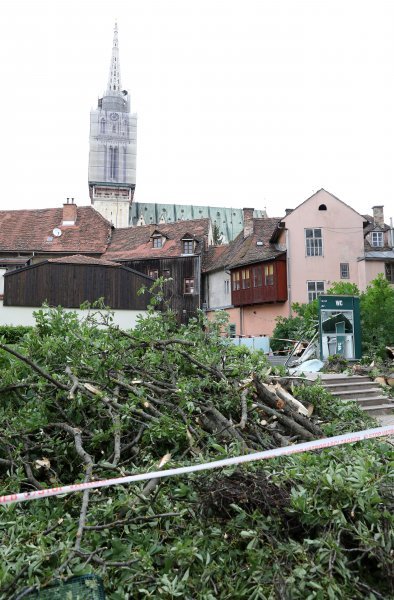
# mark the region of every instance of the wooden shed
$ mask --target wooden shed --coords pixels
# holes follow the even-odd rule
[[[41,263],[8,272],[4,276],[4,306],[40,307],[44,302],[52,306],[61,306],[65,308],[78,308],[86,301],[92,303],[103,297],[105,305],[113,309],[130,310],[145,310],[148,306],[150,298],[149,292],[138,296],[137,291],[144,286],[149,289],[154,282],[153,278],[112,261],[78,255],[57,259],[50,259]]]

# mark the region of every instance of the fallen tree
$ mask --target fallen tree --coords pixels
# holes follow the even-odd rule
[[[72,314],[56,309],[37,313],[37,325],[15,346],[0,342],[1,387],[0,493],[29,490],[153,470],[167,463],[176,466],[311,440],[336,431],[329,413],[335,405],[314,388],[298,391],[299,382],[273,373],[263,356],[234,346],[220,335],[222,320],[210,324],[201,317],[179,329],[171,313],[142,319],[135,330],[126,332],[114,326],[109,314],[95,311],[82,323]],[[2,509],[3,552],[0,570],[1,598],[20,598],[40,586],[89,571],[102,574],[110,598],[139,597],[187,598],[274,597],[286,589],[288,598],[300,598],[317,588],[294,585],[300,565],[298,552],[306,553],[302,565],[316,560],[307,550],[311,528],[302,515],[299,474],[293,469],[307,459],[295,458],[208,476],[120,487]],[[347,552],[348,538],[336,542],[343,550],[332,550],[330,576],[321,589],[335,592],[347,577],[336,575],[336,556]],[[360,554],[350,555],[349,581],[357,575],[368,551],[353,531],[351,537]],[[354,598],[365,597],[366,585],[375,595],[390,589],[388,584],[363,578],[354,589]],[[366,418],[354,407],[352,411],[352,426],[362,428]],[[250,551],[256,549],[268,564],[268,573],[264,574]],[[381,482],[387,466],[387,451],[380,458]],[[381,570],[390,571],[382,546]],[[328,539],[326,534],[316,538],[324,547]],[[351,509],[359,516],[358,502]],[[277,466],[289,465],[285,474]],[[378,447],[374,441],[364,447]]]

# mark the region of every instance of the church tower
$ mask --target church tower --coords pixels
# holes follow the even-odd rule
[[[128,227],[130,206],[133,200],[136,181],[136,149],[137,115],[130,113],[130,98],[128,92],[122,89],[120,71],[117,24],[115,23],[112,53],[107,88],[102,98],[99,98],[97,109],[92,110],[90,114],[90,143],[88,176],[90,197],[93,207],[116,227]]]

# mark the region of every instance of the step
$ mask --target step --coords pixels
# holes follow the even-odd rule
[[[369,381],[356,382],[348,381],[350,382],[334,383],[323,383],[324,388],[328,391],[332,392],[338,392],[352,390],[359,390],[361,391],[365,389],[380,389],[380,386],[374,384],[373,382]]]
[[[368,397],[379,395],[382,391],[378,388],[367,388],[362,390],[358,390],[336,391],[330,390],[331,395],[335,397],[340,398],[344,400],[353,399],[359,399],[370,398]]]
[[[319,374],[322,384],[347,383],[354,382],[356,383],[367,382],[371,383],[371,379],[367,376],[358,376],[354,375],[354,376],[334,374]]]
[[[394,404],[378,404],[380,405],[376,405],[361,407],[363,411],[370,415],[371,415],[394,414]]]
[[[394,402],[391,402],[390,399],[385,396],[369,396],[371,397],[354,399],[348,398],[346,399],[342,398],[342,400],[349,401],[353,401],[357,402],[360,406],[362,408],[369,406],[371,406],[381,404],[391,404],[391,405],[394,411]]]

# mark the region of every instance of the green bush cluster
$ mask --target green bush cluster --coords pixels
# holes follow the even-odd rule
[[[4,325],[0,325],[0,338],[6,343],[11,344],[15,344],[22,340],[23,337],[33,329],[32,327],[28,326],[18,326]]]
[[[108,599],[149,598],[200,600],[231,599],[264,600],[393,599],[394,497],[394,446],[378,439],[360,443],[261,462],[246,467],[165,479],[151,496],[141,497],[143,484],[105,488],[91,492],[81,552],[68,561],[74,547],[81,509],[81,493],[0,508],[0,599],[11,599],[33,585],[43,585],[57,578],[93,573],[102,576]],[[68,420],[81,430],[84,447],[95,457],[95,473],[101,478],[154,469],[164,452],[172,452],[172,466],[209,461],[243,452],[237,444],[218,443],[213,435],[191,440],[173,404],[158,422],[142,430],[139,439],[115,469],[110,460],[115,430],[120,430],[124,445],[133,429],[140,430],[144,415],[135,416],[147,400],[143,386],[128,396],[117,421],[106,403],[111,374],[122,370],[132,351],[137,382],[142,369],[156,370],[158,380],[165,362],[170,365],[178,386],[179,406],[190,425],[196,427],[195,406],[204,399],[236,416],[240,398],[208,373],[197,377],[190,356],[211,368],[220,365],[231,378],[243,380],[253,372],[264,373],[264,357],[227,343],[220,335],[224,322],[208,323],[202,317],[179,329],[171,315],[142,318],[135,330],[124,337],[113,327],[98,327],[96,315],[80,323],[75,315],[56,309],[37,313],[37,326],[19,342],[17,349],[65,383],[69,381],[62,365],[69,364],[77,375],[99,386],[101,391],[87,400],[78,390],[73,396],[55,387],[14,356],[0,350],[1,385],[0,416],[3,427],[0,436],[0,495],[32,488],[23,465],[28,454],[33,475],[48,487],[83,480],[86,471],[71,438],[56,430],[47,430],[49,422]],[[226,512],[208,514],[202,503],[203,493],[222,478],[230,477],[235,472],[261,474],[278,487],[285,502],[273,503],[271,511],[250,508],[244,498],[230,505]],[[342,403],[331,398],[319,385],[296,388],[299,399],[312,404],[326,436],[368,428],[373,422],[353,403]],[[175,338],[194,343],[185,357],[168,345],[165,354],[157,352],[154,341]],[[252,402],[248,403],[250,420],[257,418]],[[116,564],[124,561],[133,561],[126,568]],[[48,469],[36,462],[48,459]]]

